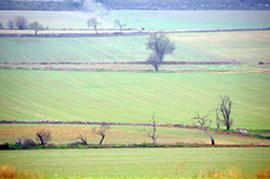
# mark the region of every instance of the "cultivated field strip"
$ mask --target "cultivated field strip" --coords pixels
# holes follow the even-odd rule
[[[102,62],[138,62],[145,61],[151,51],[146,50],[145,43],[147,40],[147,36],[137,36],[135,37],[117,37],[75,38],[0,38],[0,43],[1,51],[0,62],[16,63],[51,62],[71,62],[78,63],[85,62],[89,63]],[[269,63],[269,58],[270,31],[256,31],[251,32],[242,32],[198,33],[170,34],[169,36],[176,44],[177,48],[173,54],[165,56],[165,61],[205,62],[217,62],[240,63],[243,65],[220,65],[214,68],[217,70],[238,70],[242,71],[253,70],[269,70],[269,66],[258,65],[258,62]],[[100,66],[96,68],[90,67],[88,69],[96,70],[100,69],[109,70],[118,70],[111,67]],[[32,68],[51,69],[58,68],[48,64],[49,65],[41,67],[39,66]],[[201,65],[192,70],[201,69],[207,70],[214,67],[207,67]],[[59,69],[73,70],[73,67],[69,65]],[[123,70],[136,70],[133,66],[127,67],[121,69]],[[178,67],[173,67],[177,72]],[[1,68],[6,67],[2,63]],[[81,69],[75,66],[74,69]],[[146,70],[152,69],[149,66]],[[80,68],[85,70],[85,67]],[[168,67],[163,68],[168,70]]]
[[[28,120],[32,121],[45,120],[68,121],[131,122],[129,123],[146,122],[150,121],[154,110],[156,114],[155,118],[158,123],[170,123],[190,124],[192,118],[197,110],[203,115],[218,105],[219,101],[218,95],[229,95],[233,101],[233,109],[232,116],[235,128],[245,128],[269,129],[269,112],[268,107],[269,92],[268,88],[269,74],[240,74],[234,73],[224,74],[220,73],[214,74],[181,74],[129,73],[112,73],[108,72],[102,73],[83,72],[25,71],[1,70],[0,81],[0,100],[1,111],[0,116],[1,120]]]
[[[7,161],[21,171],[28,170],[32,172],[39,172],[47,174],[48,177],[108,177],[118,177],[122,176],[135,177],[192,177],[198,174],[206,173],[209,171],[215,171],[226,170],[243,173],[243,175],[253,174],[258,170],[264,169],[269,166],[269,158],[270,152],[269,148],[157,148],[147,148],[143,149],[138,149],[90,149],[44,150],[33,150],[30,152],[26,150],[16,151],[1,151],[0,164],[6,164]]]
[[[99,128],[101,125],[97,125],[55,124],[54,125],[48,124],[0,124],[0,143],[14,143],[18,138],[27,137],[34,139],[37,130],[41,128],[50,130],[52,135],[52,140],[48,143],[59,144],[68,144],[72,142],[79,141],[77,129],[81,134],[85,135],[89,144],[99,144],[100,136],[92,134],[92,128]],[[203,130],[185,128],[169,127],[157,127],[157,134],[158,138],[157,140],[157,144],[174,144],[178,143],[191,144],[211,144],[209,137]],[[141,131],[143,128],[149,131],[153,130],[151,126],[132,126],[110,125],[110,129],[106,132],[106,137],[103,144],[132,144],[151,143],[152,141],[145,132]],[[260,139],[236,134],[230,133],[232,134],[228,135],[224,131],[220,131],[214,136],[216,145],[258,144],[266,144],[270,145],[270,141],[265,139]]]

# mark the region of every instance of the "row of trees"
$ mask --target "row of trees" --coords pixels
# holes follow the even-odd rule
[[[7,20],[9,21],[6,23],[7,28],[12,30],[16,28],[20,30],[31,29],[35,30],[35,34],[36,36],[39,30],[43,30],[45,29],[40,23],[36,21],[31,23],[28,26],[28,19],[23,16],[16,16],[15,19],[11,20]],[[97,18],[89,18],[87,21],[87,26],[89,27],[93,27],[96,33],[98,33],[97,28],[98,26],[102,24],[102,23],[97,20]],[[119,27],[120,29],[121,34],[122,32],[122,30],[125,25],[126,27],[126,23],[123,23],[119,20],[115,20],[114,22],[115,26]],[[0,29],[3,29],[3,25],[0,21]]]
[[[98,32],[97,29],[98,26],[102,24],[102,23],[97,20],[97,18],[89,18],[87,21],[87,26],[89,27],[93,27],[97,35]],[[126,27],[126,23],[123,23],[119,20],[115,20],[114,23],[116,27],[117,25],[120,29],[121,34],[122,32],[122,30],[125,25]]]
[[[215,133],[219,130],[221,125],[226,126],[228,134],[234,120],[230,117],[232,104],[232,100],[227,96],[223,96],[225,97],[220,96],[221,102],[218,107],[210,111],[206,115],[202,116],[197,111],[197,115],[192,119],[194,125],[198,124],[201,129],[208,134],[211,140],[211,144],[215,146],[215,142],[213,137]],[[44,145],[48,143],[52,139],[51,132],[52,131],[42,128],[37,130],[35,135],[37,143]],[[153,127],[151,131],[144,129],[138,131],[145,132],[151,139],[153,144],[156,145],[157,135],[157,131],[158,125],[155,120],[155,111],[149,124]],[[103,123],[100,128],[92,128],[92,134],[97,135],[101,137],[99,144],[101,145],[106,137],[106,131],[111,128],[107,123]],[[70,144],[76,145],[79,143],[84,145],[88,145],[87,136],[86,134],[82,134],[80,131],[75,129],[78,133],[78,137],[74,138],[72,143]],[[37,144],[29,138],[17,139],[15,144],[19,144],[26,148],[30,146],[34,146]],[[212,133],[210,133],[209,129],[213,123],[216,127]],[[210,115],[213,111],[215,113],[214,118]]]
[[[23,16],[16,16],[14,19],[8,20],[6,25],[7,25],[8,28],[12,30],[16,28],[20,30],[30,29],[35,31],[35,34],[36,36],[39,30],[44,30],[45,28],[37,21],[32,22],[28,24],[28,19]],[[0,23],[0,29],[3,29],[3,26],[1,22]]]
[[[233,123],[233,119],[230,117],[232,104],[232,100],[228,96],[224,95],[226,96],[219,96],[221,101],[219,105],[215,108],[209,111],[206,115],[202,116],[200,115],[198,111],[196,116],[192,118],[192,121],[194,125],[199,124],[199,126],[203,131],[207,133],[211,140],[211,144],[215,146],[215,142],[213,137],[215,133],[219,130],[221,125],[225,126],[227,130],[227,134],[229,134],[229,130],[230,130]],[[152,127],[152,131],[148,131],[145,128],[139,131],[144,132],[152,139],[153,144],[156,144],[157,136],[157,128],[158,126],[155,120],[155,113],[154,111],[151,122],[150,123]],[[104,124],[97,132],[95,128],[94,127],[93,132],[93,133],[102,136],[100,143],[101,145],[105,137],[106,130],[110,128],[108,125]],[[85,135],[83,136],[78,130],[79,136],[80,137],[76,138],[81,140],[83,144],[87,145],[87,139]],[[212,133],[209,132],[209,129],[212,125],[213,123],[216,127]],[[213,118],[215,119],[211,119],[211,113],[214,112],[215,114]]]

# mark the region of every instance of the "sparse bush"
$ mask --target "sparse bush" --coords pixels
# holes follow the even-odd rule
[[[74,148],[74,147],[78,147],[78,142],[71,142],[69,145],[69,147]]]
[[[47,142],[51,141],[52,137],[51,136],[51,131],[43,128],[41,129],[39,129],[36,134],[36,140],[38,143],[39,141],[41,145],[43,145],[47,144]]]
[[[28,20],[23,16],[17,16],[14,20],[16,27],[21,30],[27,29]]]
[[[17,149],[26,149],[32,147],[34,147],[36,144],[32,139],[25,137],[22,139],[17,139],[15,143],[13,145],[14,148]]]

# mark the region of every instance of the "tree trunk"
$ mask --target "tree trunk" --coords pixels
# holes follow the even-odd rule
[[[102,143],[105,137],[105,135],[102,135],[102,137],[99,144],[103,144]]]
[[[158,65],[154,65],[155,71],[158,71]]]
[[[97,35],[98,31],[97,33],[97,27],[95,26],[94,28]]]
[[[229,134],[230,127],[231,126],[227,125],[227,134]]]
[[[45,145],[44,141],[43,140],[42,136],[41,136],[37,133],[36,133],[39,138],[41,142],[41,145]]]
[[[215,145],[214,139],[212,137],[211,140],[212,145]]]

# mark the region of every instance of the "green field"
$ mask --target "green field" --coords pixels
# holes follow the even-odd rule
[[[107,72],[103,73],[83,72],[43,71],[0,70],[0,120],[35,120],[85,121],[128,122],[134,123],[139,122],[147,122],[151,119],[153,111],[156,111],[156,121],[160,123],[191,123],[191,119],[197,110],[204,114],[216,107],[219,102],[218,95],[229,95],[233,101],[232,118],[234,118],[234,127],[241,127],[259,129],[269,129],[270,123],[269,116],[269,102],[270,96],[269,89],[270,74],[217,73],[211,73],[207,74],[201,73],[189,73],[185,74],[177,73],[113,73]]]
[[[44,11],[0,11],[0,21],[5,25],[8,20],[14,18],[19,15],[23,15],[30,21],[39,21],[44,27],[48,27],[51,29],[68,28],[77,29],[87,29],[87,19],[90,17],[97,17],[103,24],[98,28],[108,29],[115,28],[114,23],[113,22],[117,19],[127,23],[126,28],[139,28],[143,27],[147,30],[151,29],[158,30],[164,29],[177,30],[207,29],[228,29],[251,28],[265,28],[269,27],[270,19],[270,11],[197,11],[137,11],[139,10],[108,11],[104,10],[98,6],[94,6],[94,13],[77,11],[75,12],[66,12],[62,11],[58,12]]]
[[[0,165],[8,163],[14,166],[20,170],[28,170],[34,172],[46,173],[48,177],[53,177],[57,176],[62,177],[145,177],[180,177],[178,176],[190,177],[202,173],[207,173],[207,171],[227,170],[228,168],[233,171],[237,170],[237,166],[242,171],[243,175],[250,174],[270,166],[269,156],[270,158],[270,152],[269,148],[167,148],[141,149],[97,149],[47,150],[17,151],[1,151]]]
[[[130,36],[128,37],[117,37],[75,38],[0,38],[0,47],[1,51],[0,62],[112,62],[145,61],[151,51],[145,49],[145,44],[147,40],[147,36]],[[223,64],[223,68],[248,70],[255,69],[255,70],[264,68],[257,65],[260,61],[265,62],[269,62],[270,48],[270,31],[255,31],[251,32],[233,32],[199,33],[187,33],[171,34],[167,35],[176,43],[177,48],[173,54],[165,56],[165,61],[238,61],[243,65],[225,66]]]

